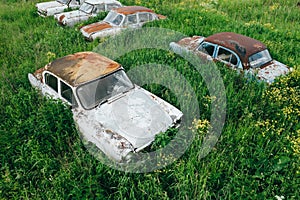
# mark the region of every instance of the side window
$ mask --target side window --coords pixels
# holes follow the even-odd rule
[[[105,5],[103,4],[99,4],[101,5],[95,5],[93,10],[93,14],[94,12],[95,14],[101,12],[105,10]]]
[[[127,18],[127,25],[136,24],[137,22],[137,16],[135,15],[128,15]]]
[[[78,0],[71,0],[70,3],[70,4],[79,5],[80,5],[80,1]],[[69,1],[65,1],[68,2],[65,4],[68,4]]]
[[[119,25],[120,25],[123,19],[123,16],[122,15],[118,15],[113,21],[114,24]]]
[[[45,73],[45,82],[46,84],[57,92],[58,92],[58,81],[56,77],[48,73]]]
[[[229,63],[233,65],[237,65],[238,64],[238,60],[237,58],[232,52],[225,49],[221,47],[220,46],[218,53],[217,58],[224,61]]]
[[[213,56],[215,49],[215,45],[210,44],[210,43],[205,42],[203,43],[199,46],[198,50],[203,52],[213,57]]]
[[[113,9],[114,8],[116,8],[121,7],[119,5],[115,4],[107,4],[107,11],[109,11]]]
[[[60,81],[61,87],[61,96],[73,105],[77,105],[75,98],[73,94],[73,92],[71,88],[67,85],[64,82]]]
[[[139,13],[139,22],[141,22],[141,23],[150,21],[149,18],[149,13]]]

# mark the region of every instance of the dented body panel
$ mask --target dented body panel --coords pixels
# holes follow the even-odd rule
[[[58,0],[54,1],[38,3],[36,4],[37,12],[40,16],[44,17],[51,16],[55,15],[55,14],[63,12],[64,10],[69,8],[74,9],[79,8],[80,4],[84,2],[84,0]]]
[[[129,159],[129,154],[137,152],[150,145],[154,140],[156,135],[167,130],[169,128],[178,126],[183,115],[181,111],[162,99],[140,87],[131,83],[127,77],[121,65],[101,55],[91,52],[81,52],[58,59],[39,69],[33,74],[27,75],[32,86],[40,90],[43,95],[56,99],[60,99],[72,107],[73,117],[79,131],[85,140],[95,145],[110,158],[119,162]],[[88,86],[98,80],[99,82],[93,95],[89,97],[94,99],[96,103],[92,106],[87,108],[83,103],[82,94],[88,94],[89,91],[81,91],[84,89],[93,88]],[[118,89],[110,90],[103,90],[108,80],[114,80],[122,77],[122,81],[117,84],[110,82],[113,87]],[[103,101],[97,102],[97,93],[103,91],[107,91],[112,91],[117,92],[112,95],[104,96]],[[72,92],[73,96],[71,100],[64,97],[63,85],[67,85]],[[49,74],[57,78],[58,85],[57,90],[53,89],[53,79],[49,79]],[[127,82],[127,90],[120,88],[126,85],[117,85],[122,82]]]
[[[243,73],[248,76],[257,78],[259,80],[264,81],[270,84],[273,83],[276,78],[280,76],[285,75],[293,69],[271,58],[267,48],[264,44],[257,40],[239,34],[228,32],[224,32],[215,34],[206,38],[201,36],[186,37],[177,42],[171,42],[170,45],[171,50],[180,55],[187,52],[192,52],[203,59],[207,60],[223,62],[229,67]]]
[[[113,0],[87,0],[80,6],[79,10],[69,11],[71,12],[65,12],[54,15],[54,17],[60,25],[64,26],[68,26],[71,27],[80,22],[88,20],[90,18],[96,17],[100,12],[104,12],[109,11],[114,8],[118,8],[123,6],[120,2]]]
[[[83,35],[87,40],[91,40],[117,34],[124,30],[128,28],[140,28],[143,24],[155,20],[164,19],[167,17],[155,13],[150,9],[145,7],[139,6],[127,6],[118,8],[111,10],[103,21],[98,22],[84,26],[80,30]]]

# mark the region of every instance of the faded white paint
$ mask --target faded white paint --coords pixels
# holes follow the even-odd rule
[[[128,28],[134,29],[142,27],[143,25],[144,24],[150,21],[162,19],[166,18],[164,16],[155,14],[156,13],[142,11],[140,12],[132,13],[128,15],[121,13],[117,13],[115,9],[110,11],[106,18],[102,21],[87,25],[81,28],[80,30],[84,37],[89,40],[93,40],[97,38],[101,38],[103,37],[115,35]],[[139,17],[139,13],[147,13],[152,16],[151,17],[148,21],[144,21],[142,22]],[[134,22],[130,22],[129,24],[128,16],[132,17],[136,15],[136,21]],[[113,21],[117,16],[122,17],[122,20],[117,24]],[[106,24],[110,26],[103,26],[103,28],[96,28],[100,25],[98,24]],[[94,31],[85,31],[89,29],[94,29]],[[112,16],[115,15],[115,18],[111,18],[110,16]]]
[[[77,87],[73,87],[68,85],[72,90],[78,106],[72,108],[73,117],[80,132],[85,140],[94,144],[109,157],[114,160],[120,162],[129,159],[129,152],[138,152],[151,144],[154,140],[156,135],[166,131],[169,127],[178,127],[183,114],[180,110],[155,95],[136,85],[125,92],[114,95],[94,108],[88,110],[84,109],[80,102],[76,92]],[[41,80],[45,80],[45,73],[49,73],[46,68],[36,71],[35,75],[28,73],[28,78],[32,86],[41,91],[44,96],[48,96],[56,99],[60,99],[70,105],[72,104],[60,96],[60,85],[57,93]],[[57,77],[59,82],[64,81],[54,74],[53,75]],[[115,71],[107,76],[114,76]]]
[[[74,9],[79,8],[80,4],[84,2],[84,0],[58,0],[56,1],[44,2],[36,4],[37,12],[40,16],[44,17],[51,16],[55,15],[55,14],[63,12],[65,9],[69,8]]]
[[[64,12],[54,15],[54,17],[58,22],[58,23],[62,25],[71,27],[80,22],[88,20],[90,18],[96,17],[100,12],[110,11],[113,7],[114,8],[122,7],[122,4],[120,2],[113,0],[87,0],[80,6],[79,10],[76,10],[68,12]],[[89,10],[86,10],[88,5]]]

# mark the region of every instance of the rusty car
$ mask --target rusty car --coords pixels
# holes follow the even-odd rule
[[[263,81],[269,84],[273,83],[276,78],[289,73],[293,69],[273,59],[272,58],[265,44],[255,39],[239,34],[231,32],[220,32],[222,33],[217,33],[205,38],[206,37],[200,36],[186,37],[176,42],[170,42],[170,49],[174,52],[181,55],[188,52],[191,52],[203,59],[225,63],[225,65],[244,74],[248,78],[253,78],[259,81]]]
[[[83,26],[80,30],[84,37],[88,40],[93,40],[96,38],[100,38],[113,35],[119,33],[127,28],[137,28],[142,27],[143,24],[154,20],[165,19],[166,17],[162,15],[154,13],[154,11],[148,8],[140,6],[127,6],[119,8],[112,9],[108,14],[103,21],[98,22]]]
[[[95,17],[101,12],[107,12],[114,8],[122,7],[122,5],[119,1],[113,0],[86,0],[79,8],[79,10],[75,10],[67,12],[65,12],[54,15],[54,18],[59,22],[57,23],[63,26],[69,26],[71,27],[80,22],[88,20],[90,18]]]
[[[36,70],[33,74],[29,72],[28,77],[30,84],[39,90],[45,96],[63,101],[72,111],[74,120],[79,131],[85,140],[94,145],[112,160],[119,162],[128,161],[131,155],[149,146],[155,140],[155,136],[161,133],[172,127],[179,127],[183,113],[178,109],[169,103],[139,86],[132,83],[126,74],[121,64],[99,54],[94,52],[78,52],[55,60],[51,62],[44,67]]]
[[[80,5],[85,1],[83,0],[55,0],[57,1],[42,2],[35,5],[37,9],[37,13],[41,16],[43,17],[52,16],[58,13],[60,13],[69,8],[70,9],[76,9],[80,7]]]

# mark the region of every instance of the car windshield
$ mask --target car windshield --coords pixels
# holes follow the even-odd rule
[[[251,67],[254,68],[258,68],[271,61],[272,59],[268,50],[266,49],[262,51],[252,55],[252,56],[249,57],[249,62]]]
[[[90,14],[91,13],[93,9],[93,5],[87,3],[83,3],[80,7],[79,10],[84,12],[88,14]]]
[[[120,25],[123,20],[123,15],[120,14],[113,11],[110,11],[103,21],[104,21],[110,24],[116,25]]]
[[[57,2],[64,4],[68,4],[70,0],[57,0]]]
[[[85,109],[91,109],[97,106],[101,103],[104,102],[110,98],[119,94],[124,93],[128,91],[134,87],[133,83],[132,83],[123,70],[119,70],[109,75],[95,80],[86,84],[79,86],[76,91],[79,99],[82,105]]]

